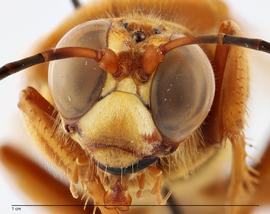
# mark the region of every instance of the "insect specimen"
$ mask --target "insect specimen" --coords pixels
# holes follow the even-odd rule
[[[23,113],[27,126],[47,157],[63,172],[69,181],[70,191],[74,198],[82,197],[86,204],[90,201],[103,213],[114,213],[135,209],[137,205],[164,205],[171,196],[188,187],[200,190],[196,197],[195,202],[216,204],[239,205],[250,202],[258,180],[258,172],[246,164],[245,137],[243,132],[249,87],[249,77],[244,47],[269,52],[270,46],[268,42],[257,39],[249,39],[242,36],[239,27],[230,19],[226,6],[220,1],[106,1],[90,4],[81,8],[56,31],[43,41],[35,51],[36,55],[0,67],[0,77],[3,78],[20,70],[30,67],[28,81],[34,87],[28,87],[22,92],[19,103],[19,107]],[[230,181],[216,182],[213,175],[221,157],[226,152],[225,141],[232,147],[232,173]],[[192,196],[185,197],[186,193],[176,199],[176,205],[186,204]],[[240,212],[242,208],[238,206],[227,206],[228,212]],[[209,206],[204,212],[216,212],[224,207]],[[202,184],[192,183],[195,176],[199,177]],[[191,212],[184,206],[179,208],[184,212]],[[31,66],[49,61],[53,62],[32,67]],[[2,152],[8,154],[9,150],[2,148]],[[182,178],[188,178],[186,183]],[[48,50],[51,46],[56,48]]]

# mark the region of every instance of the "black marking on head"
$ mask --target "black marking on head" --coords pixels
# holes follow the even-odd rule
[[[124,28],[128,30],[129,24],[127,22],[123,22],[122,25]]]
[[[144,32],[142,31],[135,31],[133,34],[133,40],[137,43],[144,41],[146,38],[146,36]]]
[[[161,30],[159,28],[155,28],[153,29],[154,33],[155,34],[161,34]]]

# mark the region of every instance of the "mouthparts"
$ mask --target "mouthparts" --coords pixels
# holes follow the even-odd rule
[[[128,174],[135,173],[142,170],[146,168],[157,161],[160,158],[156,157],[146,157],[126,167],[119,167],[121,168],[116,167],[112,167],[106,166],[96,161],[95,162],[98,167],[104,171],[105,171],[111,174],[116,175],[124,175]]]

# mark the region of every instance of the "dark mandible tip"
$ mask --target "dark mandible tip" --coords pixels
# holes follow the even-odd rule
[[[127,167],[119,168],[106,166],[100,163],[95,161],[96,165],[101,169],[106,172],[115,175],[123,175],[135,173],[142,170],[146,168],[150,165],[156,162],[159,159],[156,157],[149,157],[138,161],[138,162],[131,165]]]

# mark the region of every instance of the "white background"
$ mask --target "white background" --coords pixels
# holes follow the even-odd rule
[[[20,58],[31,46],[35,42],[42,36],[53,29],[56,25],[74,10],[69,0],[43,0],[0,0],[0,66],[6,63]],[[253,51],[248,51],[251,62],[250,64],[251,72],[251,97],[248,106],[249,113],[246,131],[249,143],[254,144],[255,148],[251,152],[256,155],[260,154],[266,141],[270,135],[270,55]],[[16,106],[18,100],[19,88],[18,86],[20,75],[16,75],[0,82],[0,143],[21,141],[27,139],[25,132],[21,125],[19,112]],[[226,0],[230,6],[235,18],[240,21],[241,25],[247,36],[263,38],[270,41],[270,16],[269,12],[270,4],[270,0]],[[23,204],[24,202],[21,195],[15,192],[15,189],[10,187],[2,170],[0,170],[0,213],[12,213],[10,204]],[[23,207],[23,213],[32,213],[29,209]],[[259,210],[255,213],[269,213],[264,210]]]

